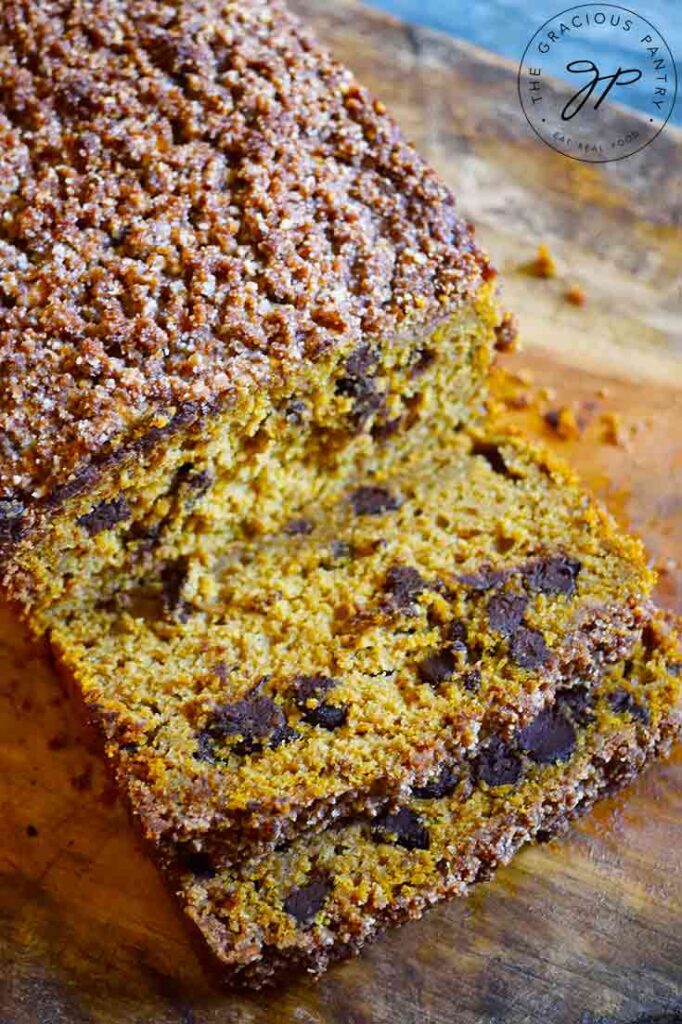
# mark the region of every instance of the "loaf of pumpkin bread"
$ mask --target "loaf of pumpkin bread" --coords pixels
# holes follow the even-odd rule
[[[493,300],[494,272],[456,212],[451,194],[406,142],[390,116],[277,0],[212,0],[161,5],[154,0],[109,0],[75,5],[8,0],[0,8],[0,579],[19,604],[40,611],[63,593],[96,591],[99,571],[127,573],[152,550],[161,558],[191,543],[197,531],[217,541],[281,527],[303,503],[335,488],[390,436],[416,429],[436,412],[443,432],[468,418],[480,398],[494,344],[509,342],[510,321],[501,321]]]

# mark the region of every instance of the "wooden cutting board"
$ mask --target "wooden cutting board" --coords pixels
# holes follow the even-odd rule
[[[682,756],[655,767],[626,794],[606,802],[564,840],[525,853],[468,901],[455,902],[384,938],[357,961],[335,967],[318,985],[302,980],[267,996],[223,995],[214,990],[203,975],[163,886],[142,853],[41,652],[33,650],[7,612],[0,612],[0,1024],[224,1024],[484,1024],[585,1024],[682,1020]],[[660,601],[682,613],[682,339],[680,325],[682,246],[682,135],[670,128],[641,154],[617,164],[591,167],[563,158],[540,144],[527,126],[516,100],[515,68],[465,44],[413,29],[342,0],[333,5],[301,0],[296,5],[373,90],[387,100],[407,130],[450,183],[504,276],[506,301],[519,315],[525,351],[504,361],[516,378],[499,378],[500,415],[517,420],[567,454],[612,509],[643,536],[661,570]],[[541,241],[549,245],[557,264],[557,277],[541,281],[522,271]],[[543,414],[565,407],[585,428],[562,440]],[[588,293],[584,307],[571,306],[563,295],[576,282]]]

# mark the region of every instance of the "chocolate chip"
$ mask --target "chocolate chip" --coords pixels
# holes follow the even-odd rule
[[[300,737],[300,732],[286,724],[275,729],[270,739],[269,745],[272,750],[276,749],[280,746],[292,742]]]
[[[512,660],[521,668],[532,669],[542,666],[548,660],[550,653],[546,645],[543,635],[537,630],[521,626],[516,631],[509,639],[509,649]]]
[[[378,391],[373,374],[377,368],[378,357],[369,346],[361,346],[350,355],[346,362],[346,375],[338,379],[335,390],[337,394],[353,398],[352,419],[357,428],[362,428],[368,419],[385,406],[385,396]]]
[[[380,442],[385,441],[396,433],[400,427],[402,421],[400,416],[384,422],[376,422],[372,425],[371,432],[371,436],[376,440]]]
[[[299,925],[306,927],[310,925],[324,904],[332,888],[331,882],[325,878],[318,878],[313,880],[305,886],[293,890],[284,902],[284,911],[296,919]]]
[[[329,549],[334,559],[350,559],[354,557],[355,551],[352,543],[340,540],[334,540],[329,543]]]
[[[353,378],[361,378],[375,371],[378,365],[379,359],[378,354],[368,345],[361,345],[350,354],[346,361],[345,369],[348,375]]]
[[[434,779],[422,786],[417,786],[412,789],[412,794],[415,798],[422,799],[439,799],[452,793],[456,787],[460,778],[460,773],[451,766],[445,765],[441,769],[439,773]]]
[[[481,682],[481,673],[478,668],[474,668],[463,675],[461,679],[461,684],[467,691],[476,693],[479,690]]]
[[[351,415],[354,425],[358,428],[362,428],[369,418],[385,406],[385,396],[377,390],[375,382],[371,380],[356,380],[352,378],[342,378],[337,383],[336,390],[338,394],[354,397]]]
[[[349,499],[356,515],[378,515],[388,511],[397,510],[401,504],[398,498],[391,494],[386,488],[378,486],[362,486],[351,494]]]
[[[156,545],[165,526],[164,520],[160,520],[152,524],[145,524],[140,521],[133,524],[128,535],[130,540],[138,542],[142,551],[152,551]]]
[[[414,811],[407,807],[402,807],[394,812],[386,812],[374,819],[372,823],[372,837],[379,842],[393,842],[409,850],[428,850],[430,845],[429,832],[422,819]]]
[[[475,781],[482,781],[491,786],[496,786],[516,783],[521,776],[523,768],[522,760],[518,753],[498,736],[490,736],[480,747],[472,763],[472,775]]]
[[[485,592],[497,586],[505,580],[505,573],[500,570],[496,570],[489,567],[483,567],[477,572],[470,574],[463,574],[457,577],[458,581],[465,586],[475,591]]]
[[[591,706],[592,698],[592,693],[586,686],[575,685],[567,689],[558,692],[556,698],[556,705],[562,707],[568,712],[575,723],[582,726],[586,725],[592,718]]]
[[[189,560],[186,556],[182,556],[165,564],[161,572],[161,580],[164,602],[167,610],[172,613],[178,611],[181,621],[185,621],[187,616],[184,602],[182,598],[182,592],[187,580],[189,572]]]
[[[36,838],[39,834],[38,830],[35,825],[29,824],[26,828],[26,833],[29,838]]]
[[[637,702],[631,693],[624,689],[618,689],[609,695],[608,700],[613,711],[619,714],[628,713],[635,719],[646,725],[650,720],[650,716],[648,708]]]
[[[213,482],[213,478],[210,472],[206,469],[197,471],[191,463],[186,463],[179,467],[175,475],[174,486],[184,484],[193,490],[199,496],[205,493],[210,487]]]
[[[521,625],[528,603],[528,599],[525,595],[503,592],[492,596],[488,601],[487,608],[488,621],[491,629],[505,636],[509,636]]]
[[[436,687],[452,676],[457,667],[457,660],[452,648],[448,647],[424,658],[418,667],[418,674],[421,682]]]
[[[242,754],[252,753],[262,747],[262,741],[287,723],[282,709],[268,696],[253,696],[242,699],[230,704],[224,704],[217,707],[207,730],[213,740],[241,736],[241,740],[235,747],[235,752]]]
[[[291,689],[294,701],[299,708],[305,708],[308,701],[313,698],[318,698],[322,696],[338,684],[338,680],[322,674],[314,675],[301,675],[297,676],[292,680]]]
[[[313,530],[313,524],[310,520],[303,518],[291,520],[283,528],[285,533],[292,536],[301,535],[309,535]]]
[[[344,706],[338,706],[325,704],[321,704],[314,708],[307,709],[303,715],[304,720],[309,724],[322,727],[328,730],[333,730],[341,726],[346,722],[348,715],[348,709]]]
[[[111,529],[119,523],[128,520],[131,516],[131,509],[123,497],[118,497],[109,502],[102,502],[97,505],[88,513],[78,518],[77,522],[90,536],[94,536],[105,530]]]
[[[446,633],[447,638],[453,643],[465,648],[467,643],[468,636],[467,627],[463,621],[456,619],[450,622],[447,626]]]
[[[517,738],[520,746],[534,762],[542,764],[554,763],[567,760],[574,751],[576,744],[576,729],[559,708],[552,707],[541,711],[531,723],[519,731]]]
[[[26,510],[23,504],[19,501],[12,499],[0,499],[0,543],[5,542],[10,542],[14,543],[18,541],[24,536],[26,528],[24,520]]]
[[[416,599],[424,590],[427,586],[426,582],[415,568],[407,566],[393,566],[388,571],[385,583],[385,589],[390,596],[390,603],[395,609],[409,613],[416,611]]]
[[[416,358],[411,367],[411,377],[418,377],[423,373],[434,363],[436,356],[432,350],[426,349],[417,350]]]
[[[215,763],[216,758],[215,751],[215,737],[209,729],[201,729],[197,735],[196,748],[193,755],[196,760],[202,761],[210,763]]]
[[[575,592],[577,577],[582,567],[580,561],[574,558],[563,555],[539,559],[526,568],[525,575],[531,589],[546,594],[558,594],[570,596]]]
[[[302,423],[307,409],[305,402],[298,400],[292,400],[285,409],[285,419],[289,422],[298,425]]]

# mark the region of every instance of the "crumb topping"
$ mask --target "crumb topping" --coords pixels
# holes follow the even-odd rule
[[[404,140],[390,116],[279,2],[194,0],[172,5],[149,0],[94,0],[86,4],[6,0],[0,10],[0,417],[0,500],[38,500],[142,424],[160,427],[185,403],[211,404],[242,388],[274,386],[293,369],[338,345],[432,320],[490,276],[490,268],[455,213],[452,196]]]

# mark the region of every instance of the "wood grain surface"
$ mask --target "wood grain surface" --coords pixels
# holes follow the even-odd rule
[[[625,794],[606,802],[562,841],[527,851],[472,898],[431,911],[424,920],[387,935],[360,959],[335,968],[317,984],[299,978],[273,995],[227,995],[216,992],[202,972],[171,902],[141,851],[42,651],[34,649],[5,609],[0,611],[0,1024],[285,1024],[603,1024],[682,1020],[682,756],[654,767]],[[516,100],[514,68],[467,45],[416,30],[347,2],[299,2],[295,4],[393,111],[452,187],[504,275],[506,302],[519,313],[524,351],[504,360],[505,376],[497,376],[498,414],[520,423],[567,455],[616,514],[644,537],[661,572],[659,599],[682,613],[682,336],[680,325],[682,246],[681,135],[670,128],[641,154],[615,165],[584,166],[544,148],[528,128]],[[548,244],[557,262],[557,277],[540,281],[523,271],[541,241]],[[543,415],[565,407],[582,427],[566,440],[559,437]],[[575,282],[588,293],[585,306],[573,307],[563,296]]]

